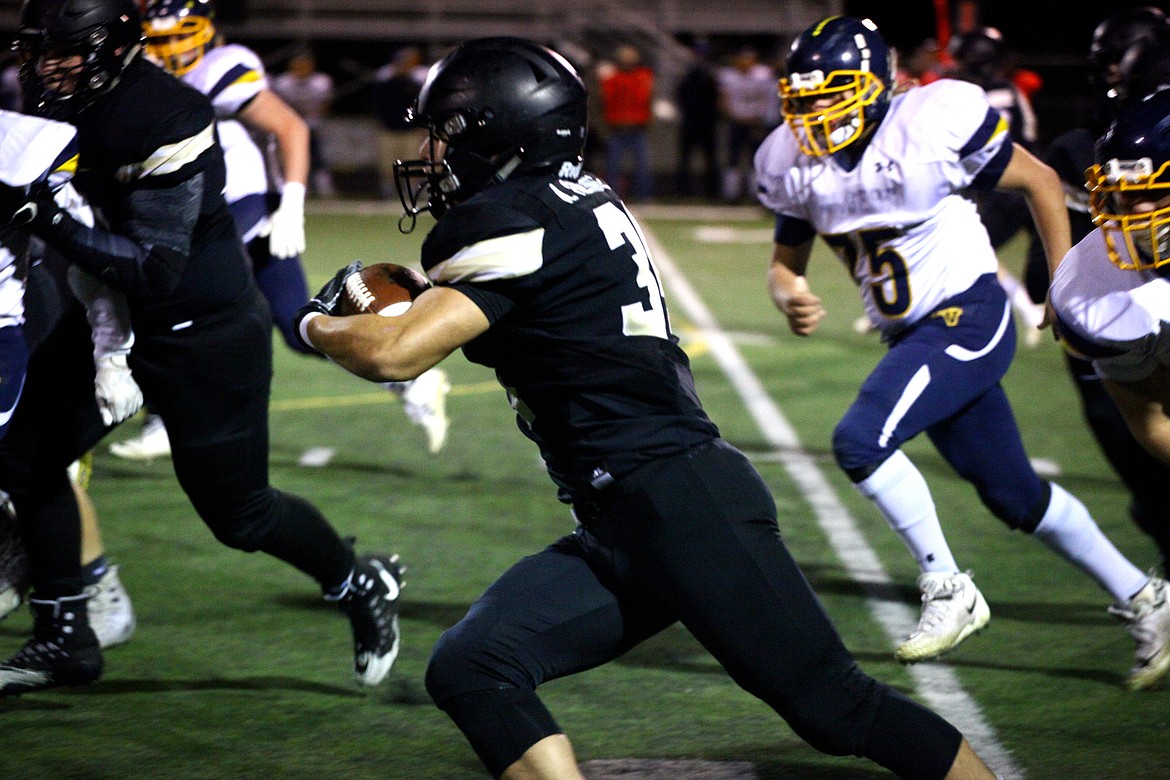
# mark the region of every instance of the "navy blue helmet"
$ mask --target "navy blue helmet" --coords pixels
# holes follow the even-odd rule
[[[195,68],[208,50],[214,46],[217,35],[214,23],[215,9],[212,0],[146,0],[143,11],[143,22],[147,56],[175,75],[181,76]]]
[[[866,135],[879,123],[887,110],[894,85],[894,65],[892,53],[872,21],[842,16],[834,16],[821,20],[798,35],[791,45],[786,61],[786,76],[779,81],[783,117],[793,131],[804,153],[813,156],[833,154]]]
[[[1170,86],[1170,23],[1155,30],[1151,36],[1143,39],[1129,48],[1118,64],[1116,72],[1115,95],[1119,102],[1142,97],[1162,86]]]
[[[413,112],[412,124],[429,131],[431,160],[398,161],[395,166],[396,185],[408,216],[427,211],[437,216],[491,184],[518,173],[569,163],[579,173],[587,126],[586,88],[573,67],[559,54],[534,42],[514,37],[494,37],[467,41],[431,67]]]
[[[1095,224],[1104,233],[1110,259],[1122,269],[1146,270],[1170,263],[1170,89],[1161,89],[1122,107],[1107,131],[1096,144],[1093,165],[1085,172],[1090,198],[1090,213]]]

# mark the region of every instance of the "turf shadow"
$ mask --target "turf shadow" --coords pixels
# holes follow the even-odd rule
[[[78,689],[77,694],[85,696],[105,696],[131,694],[206,691],[267,691],[282,690],[345,698],[364,698],[365,694],[356,688],[314,682],[288,676],[254,676],[231,679],[225,678],[191,679],[120,679],[106,680],[87,687]]]
[[[985,660],[967,659],[959,655],[950,654],[937,661],[929,661],[924,663],[941,663],[957,669],[967,669],[1009,672],[1015,674],[1033,674],[1056,679],[1079,680],[1103,684],[1113,687],[1124,687],[1124,674],[1108,670],[1037,664],[1013,663],[999,663]],[[860,662],[889,663],[893,653],[855,652],[854,656]],[[1125,663],[1127,659],[1119,659],[1119,664]]]

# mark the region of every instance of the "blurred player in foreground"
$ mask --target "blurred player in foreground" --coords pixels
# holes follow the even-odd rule
[[[1090,213],[1096,227],[1068,253],[1056,270],[1050,294],[1063,344],[1071,354],[1092,363],[1137,440],[1166,466],[1170,466],[1170,283],[1165,274],[1170,265],[1170,89],[1163,88],[1122,108],[1106,133],[1096,145],[1095,162],[1087,171]],[[1111,610],[1134,627],[1157,621],[1136,638],[1147,646],[1144,666],[1149,677],[1170,670],[1170,609],[1164,587],[1144,598]]]

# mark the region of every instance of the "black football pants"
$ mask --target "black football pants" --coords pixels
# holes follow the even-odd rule
[[[679,620],[745,689],[771,705],[803,739],[826,754],[866,756],[905,777],[940,778],[947,772],[958,750],[961,735],[942,718],[861,672],[779,536],[772,496],[744,455],[720,441],[644,467],[590,499],[575,502],[578,531],[510,568],[474,603],[466,617],[442,636],[432,655],[425,682],[435,702],[453,718],[489,770],[497,777],[539,740],[560,730],[533,692],[541,683],[602,665]]]
[[[221,542],[244,551],[265,551],[304,571],[328,589],[343,583],[353,565],[353,553],[315,507],[302,499],[273,489],[268,482],[268,404],[272,372],[271,323],[264,301],[253,288],[254,295],[237,306],[174,329],[138,330],[130,364],[136,380],[167,426],[176,476],[198,513]],[[82,308],[74,304],[32,356],[25,396],[0,447],[0,488],[11,493],[32,566],[34,587],[44,599],[80,591],[78,516],[64,469],[106,435],[94,398],[92,344]]]

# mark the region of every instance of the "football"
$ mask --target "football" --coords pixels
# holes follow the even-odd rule
[[[345,288],[339,302],[339,313],[345,316],[362,313],[374,313],[384,316],[397,316],[409,309],[415,297],[431,285],[426,277],[414,269],[391,263],[377,263],[363,268],[346,279]]]

